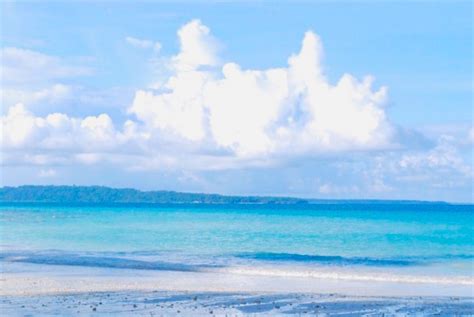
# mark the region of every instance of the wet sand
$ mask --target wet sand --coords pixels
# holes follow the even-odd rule
[[[64,316],[79,315],[92,316],[96,315],[105,316],[246,316],[285,316],[289,315],[302,316],[359,316],[363,315],[370,316],[468,316],[474,313],[472,299],[452,297],[448,298],[398,297],[361,297],[326,294],[236,293],[214,292],[109,292],[30,296],[1,296],[0,310],[4,316]]]

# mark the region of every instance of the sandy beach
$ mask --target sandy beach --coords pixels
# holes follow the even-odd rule
[[[132,315],[159,316],[270,316],[288,315],[336,316],[468,316],[474,314],[474,302],[472,294],[472,286],[413,283],[387,283],[347,281],[335,280],[267,277],[248,275],[163,271],[157,272],[117,269],[83,268],[60,266],[45,266],[30,264],[12,264],[6,270],[10,272],[2,274],[0,283],[1,311],[5,316],[28,316],[79,315],[128,316]]]
[[[331,294],[275,293],[238,293],[216,292],[165,292],[161,291],[145,292],[113,292],[85,293],[32,296],[2,296],[0,306],[3,314],[9,316],[43,316],[74,315],[129,316],[133,315],[150,316],[285,316],[289,315],[304,316],[455,316],[470,316],[473,312],[473,303],[472,299],[452,297],[431,298],[415,297],[360,297]]]

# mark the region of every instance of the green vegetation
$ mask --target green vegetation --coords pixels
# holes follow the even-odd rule
[[[68,203],[185,203],[230,204],[294,204],[307,203],[308,201],[303,199],[282,197],[235,196],[226,196],[214,194],[189,193],[185,193],[170,191],[142,191],[126,188],[120,189],[98,186],[21,186],[17,187],[6,187],[0,188],[0,201],[5,202],[45,202]]]
[[[434,202],[410,200],[359,200],[307,199],[284,197],[258,196],[229,196],[214,194],[192,193],[187,193],[171,191],[143,191],[127,188],[120,189],[100,186],[42,186],[27,185],[16,187],[0,187],[0,202],[33,202],[56,203],[101,203],[105,204],[116,203],[140,203],[185,204],[286,204],[388,204],[447,204],[444,202]]]

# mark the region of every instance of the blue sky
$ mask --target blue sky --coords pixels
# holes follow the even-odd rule
[[[472,45],[472,5],[470,1],[354,2],[223,2],[73,2],[2,2],[2,181],[4,185],[35,184],[96,184],[147,189],[167,189],[235,194],[268,194],[328,198],[379,198],[472,201],[473,172]],[[362,87],[367,74],[375,79],[369,88]],[[289,56],[295,56],[302,69],[289,65]],[[351,74],[346,84],[337,85],[345,74]],[[317,62],[312,73],[311,60],[315,55]]]

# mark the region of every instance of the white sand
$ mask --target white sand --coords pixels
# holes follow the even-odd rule
[[[473,290],[471,285],[416,283],[371,282],[295,277],[281,277],[244,274],[177,272],[92,268],[11,263],[3,265],[0,283],[0,310],[4,316],[40,315],[44,316],[75,315],[131,316],[136,315],[159,316],[256,316],[319,315],[324,316],[336,314],[356,316],[366,314],[392,316],[421,315],[469,316],[474,314]]]
[[[226,273],[149,271],[120,269],[88,268],[69,266],[44,266],[32,264],[21,264],[21,270],[3,269],[0,281],[0,296],[62,294],[88,292],[141,291],[181,291],[204,292],[267,292],[327,294],[334,293],[355,296],[449,296],[474,297],[474,290],[472,285],[467,285],[424,283],[360,281],[298,277],[284,277]]]

